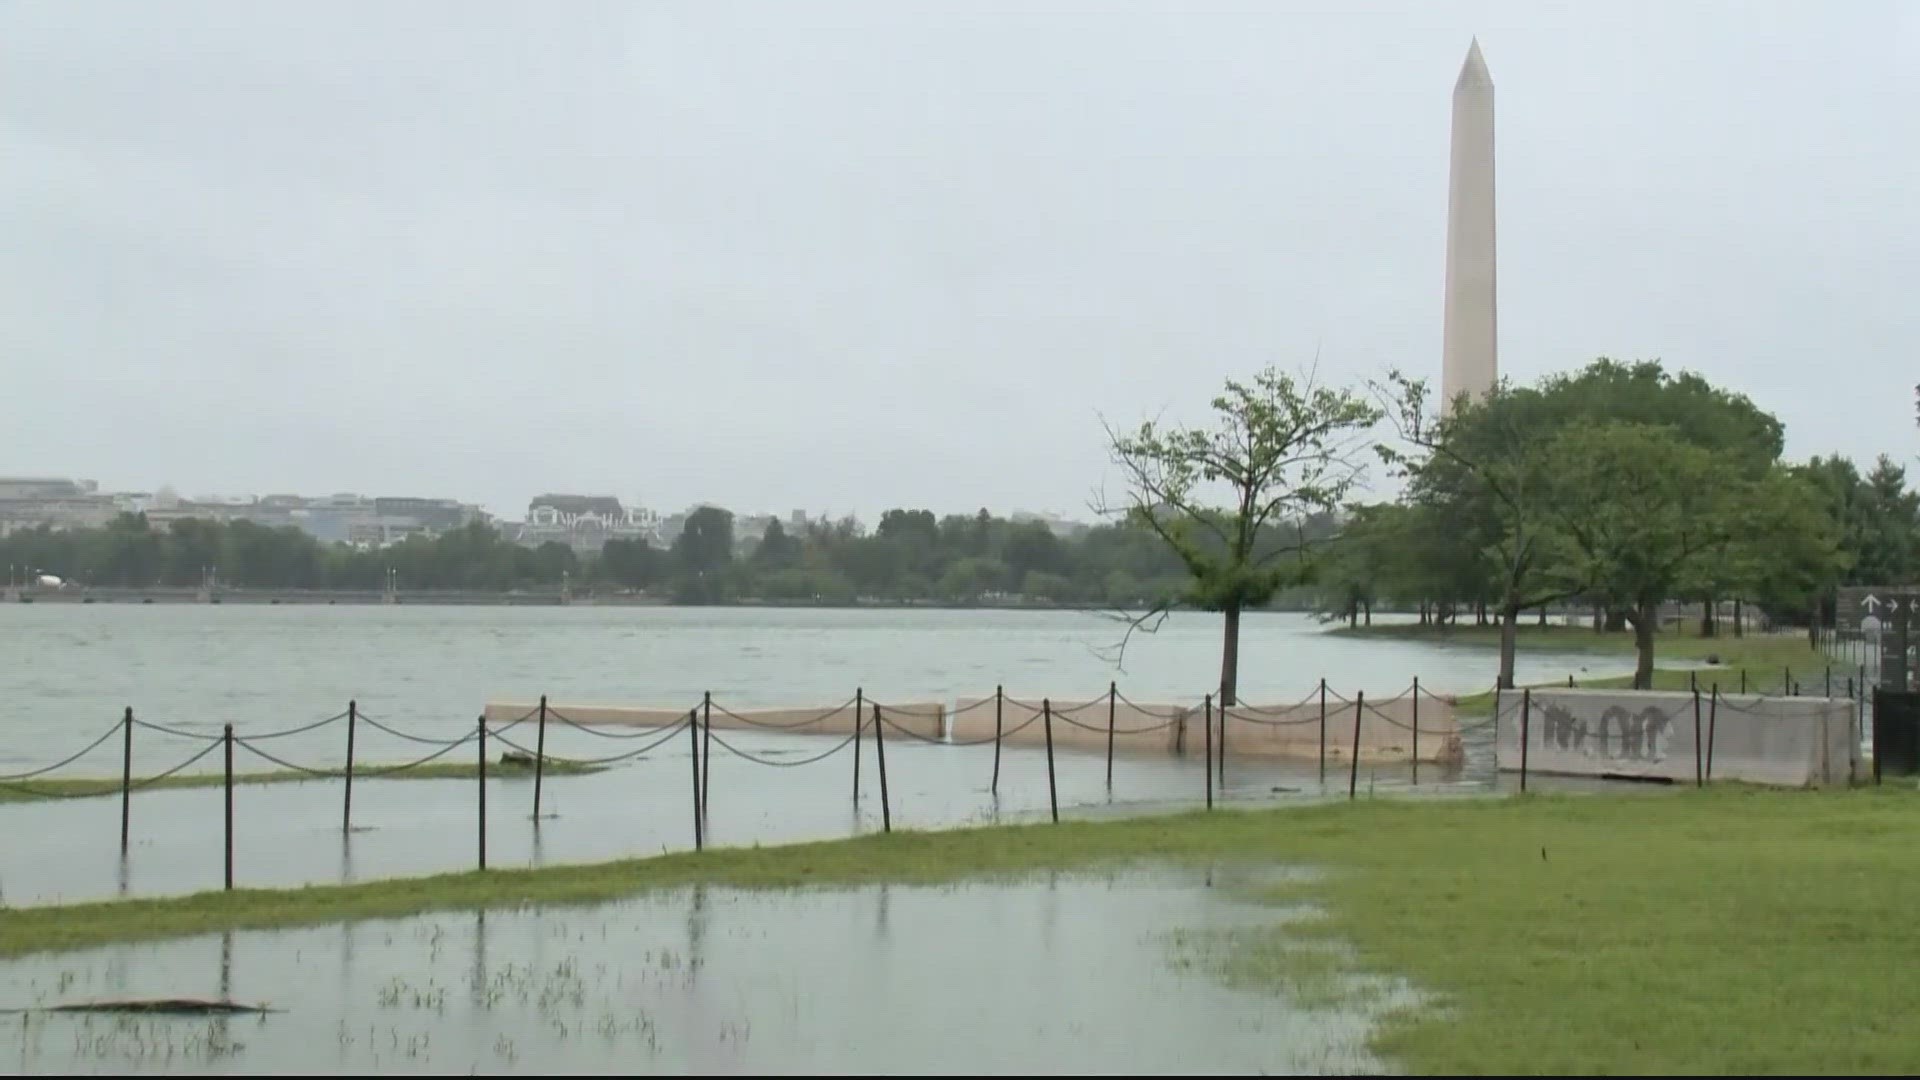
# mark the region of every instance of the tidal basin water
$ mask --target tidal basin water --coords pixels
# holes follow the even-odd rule
[[[0,604],[0,771],[48,761],[47,755],[132,708],[143,718],[183,728],[270,730],[329,715],[356,699],[369,713],[404,726],[469,724],[487,700],[536,700],[691,707],[708,690],[731,707],[836,706],[860,688],[874,701],[950,701],[1004,685],[1009,693],[1081,701],[1104,692],[1110,680],[1135,701],[1197,701],[1219,678],[1220,619],[1200,612],[1175,615],[1155,634],[1135,634],[1120,668],[1099,651],[1121,639],[1121,626],[1097,614],[1059,611],[597,607],[516,608],[337,606]],[[1253,702],[1299,699],[1324,679],[1337,691],[1385,698],[1405,690],[1415,676],[1432,692],[1474,692],[1493,685],[1496,659],[1490,649],[1328,635],[1321,623],[1301,614],[1252,614],[1244,620],[1240,672],[1241,698]],[[1630,658],[1522,653],[1519,676],[1523,682],[1630,671]]]
[[[169,731],[135,727],[132,775],[144,778],[181,765],[200,773],[221,768],[218,734],[230,722],[243,740],[235,770],[336,769],[347,759],[343,722],[273,739],[258,737],[311,724],[360,703],[351,834],[338,778],[235,789],[234,879],[241,888],[357,881],[470,869],[479,862],[480,785],[471,780],[373,780],[376,768],[447,751],[440,761],[473,763],[478,744],[440,746],[468,734],[487,699],[694,706],[706,689],[729,706],[839,706],[860,687],[871,701],[951,701],[1004,684],[1011,693],[1084,701],[1102,694],[1110,678],[1134,701],[1197,703],[1217,667],[1218,620],[1188,615],[1133,643],[1122,671],[1095,651],[1117,639],[1115,625],[1092,615],[1055,612],[900,611],[8,605],[1,607],[0,773],[17,774],[51,765],[105,735],[99,746],[53,776],[120,776],[125,743],[114,727],[125,706]],[[1103,754],[1061,751],[1050,779],[1044,750],[1007,746],[996,768],[994,747],[930,745],[888,735],[888,806],[880,806],[877,749],[870,735],[860,747],[861,798],[854,800],[855,753],[831,736],[728,729],[712,758],[705,841],[737,845],[842,837],[883,827],[940,828],[1045,817],[1056,799],[1067,817],[1199,805],[1210,786],[1198,757],[1121,749],[1109,787]],[[125,858],[121,857],[119,796],[0,805],[0,902],[13,907],[124,896],[177,895],[221,886],[225,843],[224,793],[218,788],[136,791]],[[582,760],[630,753],[598,775],[547,778],[537,819],[528,779],[496,776],[486,784],[489,866],[551,865],[683,850],[693,846],[692,745],[687,738],[619,738],[550,724],[546,752]],[[1305,617],[1265,615],[1247,619],[1242,666],[1246,699],[1298,701],[1326,677],[1333,688],[1383,698],[1406,689],[1415,675],[1433,692],[1479,690],[1492,679],[1490,651],[1330,636]],[[1304,762],[1233,762],[1213,784],[1216,801],[1242,803],[1345,795],[1352,776]],[[1493,776],[1470,742],[1466,774],[1424,773],[1422,794],[1487,789]],[[1594,657],[1527,656],[1521,678],[1550,679],[1585,670]],[[1364,793],[1405,789],[1406,769],[1366,767],[1356,781]],[[509,736],[523,749],[536,737],[526,723]],[[509,747],[495,737],[488,760]]]

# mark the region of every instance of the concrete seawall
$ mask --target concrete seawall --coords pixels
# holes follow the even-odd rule
[[[1534,690],[1526,699],[1531,712],[1522,723],[1520,701],[1504,700],[1496,745],[1498,769],[1511,772],[1521,768],[1523,735],[1527,770],[1544,774],[1620,777],[1688,783],[1704,778],[1786,786],[1844,785],[1860,773],[1860,741],[1854,702],[1850,699],[1719,695],[1704,700],[1689,692]]]

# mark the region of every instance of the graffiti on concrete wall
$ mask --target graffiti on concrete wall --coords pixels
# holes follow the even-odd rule
[[[1631,761],[1664,761],[1670,746],[1672,718],[1664,709],[1652,704],[1633,709],[1617,704],[1607,706],[1593,724],[1567,707],[1558,704],[1538,703],[1535,708],[1543,749],[1572,751],[1596,758]]]

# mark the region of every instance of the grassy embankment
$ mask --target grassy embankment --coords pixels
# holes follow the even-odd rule
[[[98,796],[117,795],[122,791],[120,778],[86,777],[11,781],[0,787],[0,804]],[[397,772],[381,772],[388,767],[369,763],[356,767],[356,782],[427,780],[475,779],[479,772],[477,763],[432,762]],[[235,773],[235,785],[339,781],[345,772],[335,771],[319,776],[293,769]],[[217,787],[225,784],[222,773],[184,773],[162,778],[136,788],[135,794],[159,789]],[[604,767],[548,758],[543,771],[547,777],[584,775],[603,771]],[[488,777],[531,778],[535,772],[529,763],[495,761],[488,764]],[[134,777],[134,784],[142,784],[140,777]]]
[[[1725,634],[1711,638],[1668,632],[1656,639],[1654,688],[1658,690],[1689,690],[1695,683],[1704,694],[1717,685],[1723,695],[1741,691],[1743,671],[1749,692],[1779,694],[1789,671],[1803,695],[1824,695],[1828,668],[1832,666],[1834,695],[1845,696],[1847,676],[1854,671],[1812,647],[1804,633],[1751,634],[1738,638]],[[1597,633],[1588,628],[1524,625],[1518,628],[1518,652],[1588,653],[1618,659],[1621,665],[1631,668],[1635,647],[1631,632]],[[1497,670],[1498,628],[1465,626],[1444,629],[1405,624],[1336,629],[1329,632],[1344,637],[1414,640],[1437,644],[1484,647],[1488,650],[1488,683]],[[1631,687],[1631,674],[1590,678],[1574,673],[1577,687],[1591,689]],[[1492,694],[1461,697],[1462,713],[1491,712]],[[1684,661],[1692,667],[1661,667],[1661,662]],[[1718,659],[1712,666],[1697,667],[1711,657]],[[1537,685],[1565,686],[1564,679]]]
[[[932,882],[1109,864],[1315,866],[1331,871],[1314,883],[1269,890],[1273,899],[1315,899],[1329,914],[1316,923],[1241,935],[1224,948],[1221,975],[1237,985],[1312,991],[1331,966],[1404,976],[1439,997],[1435,1004],[1395,1017],[1380,1034],[1378,1050],[1420,1072],[1909,1072],[1920,1068],[1920,1034],[1901,964],[1920,952],[1920,924],[1910,916],[1920,889],[1920,796],[1893,789],[1776,793],[1724,787],[1660,798],[1572,796],[1437,802],[1386,800],[1296,808],[883,836],[767,849],[734,849],[579,867],[470,873],[360,885],[116,902],[0,913],[0,956],[239,928],[266,928],[454,909],[600,902],[649,889],[697,884],[758,888]],[[1351,943],[1354,956],[1327,951],[1330,943]]]

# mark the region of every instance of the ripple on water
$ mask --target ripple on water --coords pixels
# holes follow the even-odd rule
[[[450,914],[277,932],[244,932],[14,961],[0,966],[0,1004],[37,1007],[84,998],[179,994],[269,1002],[287,1011],[261,1017],[180,1019],[34,1013],[0,1022],[22,1070],[96,1073],[195,1070],[387,1072],[524,1071],[1135,1073],[1382,1072],[1366,1043],[1381,1016],[1418,1000],[1402,982],[1354,976],[1349,954],[1298,930],[1313,910],[1259,899],[1270,878],[1132,871],[1105,875],[1049,875],[1002,883],[761,893],[698,887],[596,906]]]

